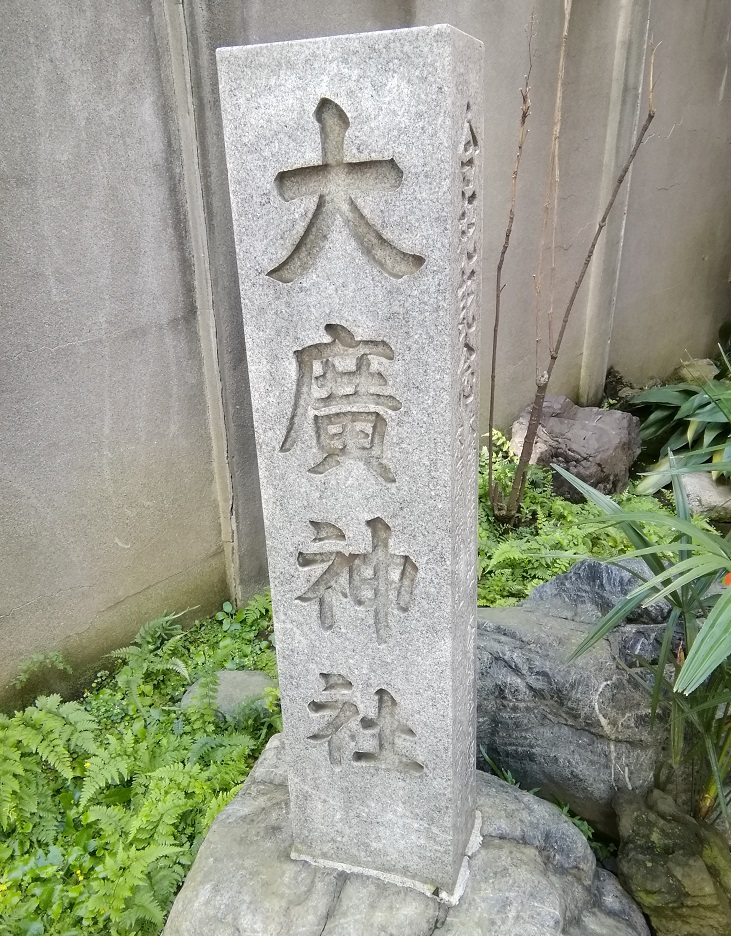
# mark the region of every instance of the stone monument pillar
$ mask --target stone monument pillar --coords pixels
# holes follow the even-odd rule
[[[273,600],[294,842],[293,857],[372,873],[447,896],[454,893],[475,821],[475,720],[473,643],[475,630],[478,352],[481,248],[482,44],[454,28],[446,25],[218,50],[219,78]]]

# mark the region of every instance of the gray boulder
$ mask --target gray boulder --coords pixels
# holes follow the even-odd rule
[[[240,792],[218,816],[205,839],[169,916],[163,936],[420,936],[519,936],[650,936],[644,918],[613,876],[596,868],[594,857],[584,837],[556,808],[493,777],[478,773],[478,806],[482,814],[482,844],[471,859],[467,887],[457,907],[448,907],[432,896],[363,875],[318,867],[290,858],[292,839],[283,743],[280,736],[273,738]]]
[[[681,481],[692,513],[705,518],[718,524],[731,524],[731,485],[715,481],[709,472],[700,471],[681,475]]]
[[[579,407],[564,396],[546,397],[542,417],[530,462],[544,467],[557,464],[604,493],[616,493],[627,487],[630,467],[641,451],[639,420],[633,415],[617,410],[605,410],[595,407]],[[521,452],[530,416],[529,406],[512,426],[511,449],[517,454]],[[571,500],[581,500],[581,495],[560,476],[554,475],[554,489]]]
[[[535,588],[518,607],[544,615],[594,625],[620,601],[651,575],[645,563],[640,559],[620,559],[615,562],[586,559],[578,562],[568,571]],[[671,604],[665,600],[635,609],[628,615],[625,623],[610,633],[608,640],[614,655],[627,667],[640,666],[639,658],[652,664],[658,661],[666,623],[671,613]],[[673,651],[677,648],[682,633],[679,629],[672,642]]]
[[[649,693],[622,664],[636,663],[636,652],[656,660],[669,607],[656,606],[638,610],[632,623],[620,628],[584,655],[569,664],[568,657],[598,619],[638,581],[631,574],[594,560],[587,560],[543,586],[539,586],[520,607],[478,610],[477,653],[477,738],[490,757],[514,775],[525,788],[539,788],[540,795],[567,803],[599,830],[614,835],[617,826],[611,802],[620,789],[647,792],[663,781],[685,806],[690,802],[689,768],[671,777],[663,775],[667,762],[667,732],[661,715],[654,729],[650,730]]]
[[[533,589],[520,606],[570,620],[591,624],[596,623],[622,599],[643,582],[652,576],[643,560],[632,558],[613,562],[585,559],[578,562],[566,573],[557,576]],[[663,601],[635,609],[626,620],[629,625],[642,626],[664,625],[670,615],[671,607],[667,601]]]
[[[263,698],[266,690],[270,688],[275,688],[276,684],[269,675],[261,671],[247,670],[220,670],[218,674],[218,688],[216,696],[216,707],[218,712],[226,716],[232,716],[240,706],[248,702]],[[199,689],[199,681],[190,686],[183,696],[180,703],[182,709],[186,709],[194,703]]]

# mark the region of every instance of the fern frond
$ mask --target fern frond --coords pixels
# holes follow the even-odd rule
[[[183,853],[178,858],[175,864],[157,865],[150,866],[148,877],[155,895],[160,902],[167,905],[171,902],[193,859],[191,855]]]
[[[168,614],[145,624],[136,635],[134,643],[138,646],[147,649],[158,649],[161,644],[181,633],[181,626],[175,622],[188,611],[184,611],[176,614]]]
[[[183,662],[183,661],[178,658],[172,658],[174,659],[161,661],[155,668],[158,671],[165,671],[167,670],[177,672],[189,684],[191,680],[190,674],[188,669]]]
[[[217,711],[217,695],[220,681],[217,670],[211,667],[200,676],[190,706],[185,710],[187,714],[198,714],[210,718],[214,717]]]
[[[209,763],[214,761],[220,761],[225,757],[231,754],[247,753],[255,747],[255,742],[249,734],[242,732],[237,732],[232,734],[217,736],[209,736],[199,739],[194,745],[189,756],[189,763],[194,764],[201,760],[207,759]]]
[[[128,780],[130,775],[130,766],[127,759],[121,754],[113,755],[103,753],[92,756],[89,761],[79,801],[79,807],[83,810],[99,792],[108,786],[122,783]]]
[[[24,777],[24,772],[19,751],[8,744],[2,743],[2,757],[0,757],[0,826],[4,831],[8,831],[16,815],[17,803],[17,795],[20,791],[20,780]],[[0,737],[0,743],[4,740]]]
[[[153,839],[157,843],[164,845],[171,845],[176,841],[179,834],[179,826],[181,817],[191,807],[183,791],[176,790],[160,798],[147,798],[129,826],[129,841],[137,847],[142,847],[152,843]]]
[[[219,813],[236,795],[240,790],[243,784],[241,784],[230,789],[218,793],[208,802],[206,810],[203,816],[200,820],[201,831],[205,832],[210,826]]]
[[[90,755],[98,752],[99,746],[96,740],[96,735],[100,730],[97,720],[78,702],[61,702],[60,696],[51,696],[38,698],[35,704],[39,711],[50,713],[63,720],[66,724],[64,728],[60,730],[60,737],[72,751],[84,753]]]
[[[128,899],[128,906],[119,917],[120,924],[131,933],[139,932],[138,923],[143,922],[150,923],[159,929],[163,926],[166,914],[149,885],[142,885],[136,889]]]
[[[32,707],[20,714],[13,731],[14,736],[26,750],[35,753],[66,780],[71,780],[74,775],[71,757],[62,739],[63,719],[49,712],[42,712]]]

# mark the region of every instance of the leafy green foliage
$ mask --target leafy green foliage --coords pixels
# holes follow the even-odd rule
[[[270,735],[281,728],[277,691],[226,720],[215,712],[216,672],[222,668],[256,668],[277,675],[271,639],[271,608],[268,596],[258,596],[242,609],[224,608],[224,615],[235,624],[224,629],[222,619],[201,621],[184,632],[173,614],[144,625],[133,645],[112,655],[120,663],[116,673],[103,672],[81,701],[63,702],[59,696],[44,697],[12,716],[0,715],[0,936],[151,936],[159,933],[176,892],[211,821],[237,791]],[[202,678],[204,691],[197,693],[193,707],[182,711],[178,704],[188,684]]]
[[[584,653],[625,619],[634,608],[666,599],[672,606],[657,665],[651,668],[654,674],[651,701],[652,719],[661,703],[670,713],[671,754],[674,762],[700,753],[706,760],[710,778],[697,809],[705,817],[717,803],[726,815],[727,801],[718,795],[731,771],[731,587],[721,588],[721,579],[731,573],[731,540],[718,534],[709,526],[691,518],[690,509],[671,455],[669,464],[678,514],[659,517],[643,512],[628,511],[559,467],[555,469],[606,514],[605,524],[624,530],[636,550],[631,554],[645,561],[648,576],[638,581],[637,587],[600,620],[591,633],[576,649],[574,657]],[[659,524],[672,534],[671,541],[658,542],[652,532]],[[671,652],[678,627],[683,635],[679,646]],[[690,750],[686,752],[686,727],[694,737]]]
[[[671,452],[676,456],[678,466],[696,470],[712,470],[714,478],[730,479],[731,475],[731,384],[725,380],[711,380],[703,384],[683,383],[649,389],[634,396],[632,402],[642,420],[641,439],[645,446],[659,445],[660,460],[650,468],[651,473],[638,485],[638,493],[653,493],[671,482],[669,457]]]
[[[592,504],[574,504],[553,493],[550,470],[536,467],[529,468],[518,528],[507,528],[495,522],[492,516],[488,494],[487,449],[483,448],[480,462],[478,522],[478,604],[485,606],[512,605],[525,598],[534,587],[569,569],[579,558],[587,556],[609,559],[631,551],[632,544],[623,531],[603,525],[604,512]],[[506,495],[509,490],[518,460],[509,451],[507,438],[494,432],[494,480]],[[640,497],[630,492],[617,497],[618,502],[628,509],[668,513],[655,497]],[[659,538],[671,539],[673,534],[659,528],[656,533]]]

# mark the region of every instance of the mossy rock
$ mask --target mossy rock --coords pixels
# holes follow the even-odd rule
[[[731,856],[728,845],[720,833],[704,823],[697,822],[680,810],[670,796],[655,789],[646,798],[630,793],[618,794],[614,804],[618,819],[620,839],[618,862],[620,880],[648,917],[657,936],[731,936]]]

